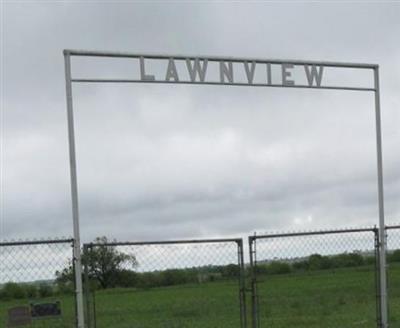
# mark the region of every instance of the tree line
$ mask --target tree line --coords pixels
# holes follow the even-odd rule
[[[353,252],[351,253],[343,253],[335,255],[327,255],[313,254],[305,258],[290,260],[276,260],[260,263],[256,266],[257,273],[264,274],[284,274],[314,271],[339,269],[375,265],[376,261],[376,257],[373,255],[366,255],[361,253]],[[396,250],[388,255],[387,258],[388,263],[400,262],[400,250]]]
[[[107,243],[107,237],[98,237],[94,242],[101,245],[93,247],[88,251],[84,252],[82,259],[83,264],[87,269],[87,276],[83,276],[83,279],[88,279],[92,289],[125,288],[149,288],[226,280],[238,277],[240,268],[237,264],[217,265],[177,269],[170,269],[148,272],[138,272],[139,263],[134,255],[130,255],[119,251],[115,246],[103,245]],[[374,265],[376,260],[374,255],[368,255],[354,252],[327,256],[315,254],[305,258],[288,260],[259,261],[256,266],[257,273],[268,275],[287,274],[294,273],[357,267]],[[56,278],[54,282],[30,283],[20,283],[10,282],[3,285],[0,289],[0,299],[49,297],[54,295],[74,293],[74,275],[73,266],[69,265],[62,270],[55,272]],[[388,254],[388,263],[400,262],[400,249]],[[250,268],[246,266],[245,273],[248,277]]]

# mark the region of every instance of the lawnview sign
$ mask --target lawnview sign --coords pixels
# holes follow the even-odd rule
[[[258,63],[255,61],[244,61],[240,62],[224,61],[217,62],[219,75],[217,80],[210,80],[207,71],[209,67],[209,63],[208,59],[190,58],[183,59],[169,58],[166,63],[165,68],[165,74],[158,76],[151,71],[145,57],[140,57],[139,61],[140,65],[140,79],[144,82],[181,82],[185,74],[184,82],[197,83],[205,83],[210,82],[224,84],[236,84],[240,85],[247,84],[251,85],[256,84],[263,84],[267,86],[275,85],[281,83],[282,86],[294,86],[298,84],[294,73],[295,65],[290,63],[283,63],[278,65],[274,65],[270,63]],[[313,86],[320,87],[322,82],[324,65],[312,65],[305,64],[301,66],[307,82],[307,86],[311,87]],[[245,80],[237,81],[236,77],[238,74],[245,75]],[[184,62],[185,69],[181,65],[178,70],[177,62]],[[275,74],[273,76],[273,65]],[[256,71],[258,79],[256,81]]]

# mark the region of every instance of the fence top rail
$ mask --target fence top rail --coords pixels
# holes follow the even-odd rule
[[[5,246],[17,246],[36,245],[56,244],[70,243],[74,243],[74,239],[70,238],[71,239],[58,239],[38,240],[18,241],[4,241],[0,242],[0,247]]]
[[[88,243],[84,244],[84,247],[108,246],[125,246],[156,245],[179,244],[195,244],[218,243],[231,243],[233,242],[238,243],[242,243],[242,238],[227,238],[225,239],[204,239],[182,240],[177,240],[157,241],[153,241],[131,242],[120,242],[98,243]]]
[[[262,239],[274,238],[285,237],[290,237],[305,236],[318,235],[337,234],[346,233],[369,232],[376,232],[379,230],[375,227],[370,227],[372,228],[366,228],[344,229],[327,230],[313,231],[298,232],[288,233],[280,233],[257,235],[249,236],[249,240]]]
[[[385,229],[388,230],[396,229],[400,229],[400,225],[392,225],[390,226],[386,226]]]
[[[160,54],[150,53],[146,54],[123,52],[97,51],[88,50],[66,49],[64,51],[64,55],[69,56],[94,57],[128,58],[140,58],[142,57],[150,59],[167,59],[173,58],[179,60],[193,59],[197,58],[202,59],[206,59],[209,61],[219,61],[238,62],[249,61],[259,63],[282,64],[290,63],[296,65],[318,65],[330,67],[356,68],[365,69],[375,69],[379,67],[379,64],[367,63],[337,62],[329,61],[313,61],[289,59],[273,59],[251,58],[243,58],[227,56],[205,56]]]

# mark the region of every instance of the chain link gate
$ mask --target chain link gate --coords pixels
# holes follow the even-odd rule
[[[249,237],[249,246],[251,274],[251,298],[252,328],[269,327],[284,328],[288,327],[305,328],[315,327],[338,328],[358,326],[363,327],[381,327],[379,294],[379,231],[375,228],[363,229],[331,230],[310,232],[256,235]]]
[[[0,261],[1,265],[0,286],[0,327],[8,327],[25,326],[45,328],[69,328],[76,327],[76,303],[74,279],[73,247],[74,239],[53,239],[51,240],[9,241],[0,243]]]
[[[127,328],[139,327],[144,328],[213,327],[218,328],[247,327],[243,249],[242,239],[218,239],[139,242],[109,242],[104,238],[98,242],[84,245],[84,287],[87,324],[89,328],[106,328],[110,327]]]
[[[396,225],[394,226],[386,226],[387,242],[387,257],[388,263],[387,267],[388,285],[388,293],[389,315],[389,327],[400,327],[400,225]]]

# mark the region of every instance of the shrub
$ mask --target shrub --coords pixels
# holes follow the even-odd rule
[[[365,264],[370,265],[374,265],[376,264],[376,260],[375,256],[366,256],[364,260]]]
[[[146,273],[141,273],[139,276],[138,287],[143,288],[147,288],[158,287],[162,285],[161,282],[161,276],[160,272],[144,272]]]
[[[332,259],[326,256],[323,256],[319,254],[314,254],[310,256],[308,260],[308,266],[309,270],[325,270],[331,268],[333,265]]]
[[[38,291],[37,286],[36,286],[32,284],[26,284],[28,285],[24,285],[23,287],[25,290],[26,297],[30,298],[34,298],[37,297]]]
[[[9,282],[4,285],[0,295],[2,299],[21,299],[26,297],[26,292],[24,288],[20,285],[16,283],[12,282]]]
[[[39,286],[39,288],[38,292],[40,297],[48,297],[53,295],[53,289],[50,285],[45,283],[41,283]]]
[[[223,267],[222,266],[221,272],[223,277],[235,277],[239,275],[239,270],[240,272],[239,266],[235,264],[230,264]]]
[[[302,261],[297,261],[292,264],[292,266],[293,270],[298,271],[305,271],[309,270],[309,261],[307,260],[300,260]]]
[[[264,264],[258,264],[255,268],[256,273],[259,274],[267,274],[267,269],[268,265]]]
[[[292,270],[290,264],[283,262],[277,261],[273,261],[266,266],[266,273],[269,274],[283,274],[290,273]]]
[[[400,250],[394,250],[396,251],[392,251],[394,252],[388,255],[388,262],[392,262],[390,263],[396,262],[400,262]]]
[[[172,270],[167,270],[162,272],[161,275],[161,282],[162,286],[168,286],[173,285],[184,284],[188,282],[188,280],[185,272],[182,270],[170,269]]]
[[[331,258],[332,260],[333,266],[336,268],[342,268],[359,266],[364,265],[365,262],[363,257],[359,254],[355,253],[344,253],[342,254],[336,255]]]
[[[72,294],[75,292],[74,287],[74,283],[72,282],[68,282],[64,283],[57,283],[57,287],[56,291],[61,294]],[[91,289],[92,291],[92,288]]]
[[[123,270],[118,271],[115,276],[116,281],[116,285],[119,287],[135,287],[138,285],[139,279],[138,273],[137,273],[133,271],[123,269]]]

